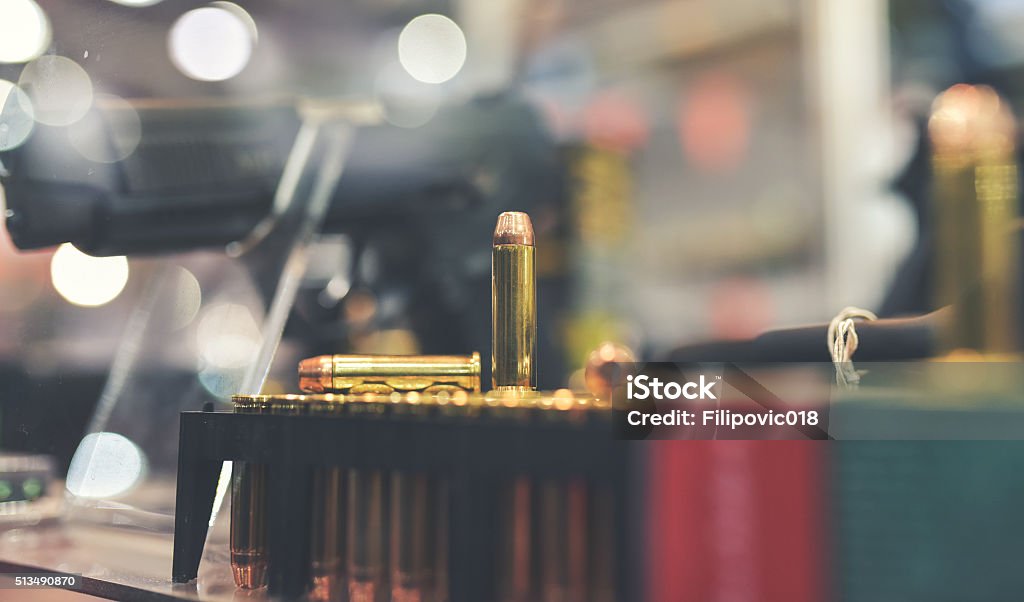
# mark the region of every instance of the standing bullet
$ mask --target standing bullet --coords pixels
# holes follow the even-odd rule
[[[944,336],[946,349],[969,348],[988,353],[1010,353],[1019,348],[1020,306],[1018,232],[1014,225],[1018,215],[1018,167],[1016,159],[1016,122],[1007,102],[989,87],[958,84],[936,97],[928,128],[933,150],[933,206],[930,214],[935,243],[934,280],[935,306],[952,305],[952,318]]]
[[[492,241],[492,386],[499,394],[535,390],[537,385],[537,333],[535,235],[529,215],[521,212],[504,212],[498,218]],[[532,483],[528,477],[522,475],[514,478],[502,496],[508,505],[503,511],[506,530],[502,537],[499,577],[499,599],[508,602],[523,602],[533,595],[532,558]]]
[[[537,385],[537,324],[535,238],[532,224],[528,215],[520,212],[506,212],[499,215],[493,237],[492,256],[492,384],[495,389],[535,389]]]
[[[387,492],[388,474],[380,469],[351,469],[347,471],[347,503],[346,551],[348,594],[348,602],[388,602],[387,580],[388,532]],[[376,396],[368,393],[361,401],[351,401],[347,408],[350,415],[361,415],[369,417],[383,417],[387,411],[387,404]]]
[[[266,504],[266,465],[238,461],[232,463],[231,493],[230,560],[234,580],[237,587],[244,589],[257,589],[266,585],[267,567],[267,528],[265,520]],[[269,412],[269,397],[258,396],[233,396],[234,413],[260,413]]]
[[[311,590],[308,596],[310,600],[320,602],[332,602],[344,599],[346,585],[344,581],[345,527],[345,470],[337,466],[316,467],[313,474],[313,495],[311,545]],[[329,418],[342,415],[346,410],[344,396],[326,395],[312,396],[308,409],[309,414]]]

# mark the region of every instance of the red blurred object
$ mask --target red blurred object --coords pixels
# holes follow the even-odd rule
[[[747,156],[750,142],[750,94],[741,81],[734,77],[723,73],[713,72],[700,77],[693,83],[688,96],[680,99],[678,122],[680,140],[686,158],[701,170],[716,173],[732,171],[738,167]]]
[[[649,453],[647,535],[647,590],[651,602],[758,602],[762,601],[815,602],[828,599],[829,546],[824,512],[825,442],[803,441],[651,441]]]
[[[644,110],[631,98],[622,91],[610,90],[599,94],[588,104],[583,113],[583,129],[586,140],[594,146],[622,151],[632,151],[645,145],[650,136],[650,127]]]

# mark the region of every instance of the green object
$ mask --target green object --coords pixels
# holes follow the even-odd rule
[[[33,500],[39,497],[42,492],[42,484],[40,480],[35,478],[29,478],[24,481],[22,485],[22,490],[26,499]]]
[[[4,501],[8,500],[11,496],[13,492],[12,488],[10,484],[7,480],[0,480],[0,501]]]

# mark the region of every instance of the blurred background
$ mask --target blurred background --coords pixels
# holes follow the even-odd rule
[[[382,113],[378,129],[391,131],[364,154],[357,143],[352,161],[386,172],[366,189],[387,186],[387,144],[406,151],[409,165],[437,165],[435,140],[490,157],[482,168],[453,151],[443,166],[471,179],[488,209],[443,214],[452,240],[432,240],[419,266],[409,256],[407,228],[379,226],[402,221],[387,209],[350,228],[339,212],[340,233],[326,235],[284,339],[301,351],[452,352],[487,351],[487,242],[494,214],[505,209],[530,210],[540,234],[542,386],[565,385],[601,340],[619,340],[648,358],[693,341],[750,337],[768,328],[826,320],[845,304],[879,307],[900,263],[915,246],[917,227],[913,202],[895,186],[911,159],[932,97],[948,85],[1012,67],[1016,58],[1007,33],[1017,16],[1011,3],[927,3],[731,2],[555,3],[306,2],[301,9],[278,3],[18,2],[4,10],[0,73],[7,106],[6,164],[13,180],[19,179],[18,159],[43,180],[90,151],[95,105],[130,111],[161,102],[275,103],[301,96],[375,104]],[[192,251],[184,241],[124,259],[116,246],[94,260],[67,243],[18,253],[2,232],[3,444],[21,449],[57,445],[66,464],[103,385],[132,311],[144,293],[154,253]],[[235,344],[255,341],[261,316],[243,302],[219,303],[200,283],[222,254],[208,253],[177,273],[180,321],[192,333],[176,361],[187,371],[219,340],[202,330],[228,315]],[[114,154],[85,167],[95,171],[159,145],[132,115]],[[143,158],[181,178],[200,169],[153,152]],[[292,124],[274,131],[270,171],[291,146]],[[402,57],[401,36],[411,45],[439,40],[435,53]],[[36,98],[34,127],[16,98]],[[457,325],[434,333],[428,325],[444,317]],[[427,306],[414,301],[421,295],[453,297]],[[215,401],[234,391],[227,385],[210,393]],[[24,159],[35,143],[39,161]],[[252,120],[282,119],[272,112]]]
[[[270,307],[292,249],[287,239],[246,243],[280,204],[275,191],[288,162],[303,153],[301,131],[311,105],[328,105],[356,124],[341,179],[309,255],[264,392],[293,391],[297,359],[321,353],[470,353],[489,355],[489,244],[495,216],[503,210],[527,210],[538,233],[541,386],[582,388],[584,360],[601,341],[617,340],[648,360],[700,341],[744,340],[770,329],[827,321],[845,305],[868,307],[884,317],[921,314],[939,307],[928,292],[927,208],[932,177],[926,125],[937,95],[956,84],[989,85],[1017,115],[1024,96],[1024,4],[1008,0],[602,0],[384,1],[0,0],[0,176],[7,197],[6,228],[0,229],[0,449],[48,454],[76,502],[115,499],[152,512],[150,527],[165,530],[173,498],[136,487],[147,478],[173,477],[178,411],[226,404],[243,385],[253,355],[275,338]],[[980,452],[979,462],[1017,462],[1024,450],[1008,447]],[[305,149],[312,165],[328,156],[320,141]],[[883,578],[866,559],[858,584]],[[1022,500],[1017,490],[989,501],[999,517],[999,501]],[[846,590],[848,599],[873,599],[854,584]],[[1007,592],[1018,580],[1007,576],[994,591]]]

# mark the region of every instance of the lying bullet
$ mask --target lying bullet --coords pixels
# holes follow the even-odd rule
[[[418,392],[433,393],[440,390],[459,389],[472,392],[480,390],[481,361],[479,353],[466,356],[453,355],[443,356],[411,355],[325,355],[302,360],[299,365],[299,387],[304,391],[317,393],[328,392],[361,394],[365,393],[386,394],[393,392]]]

